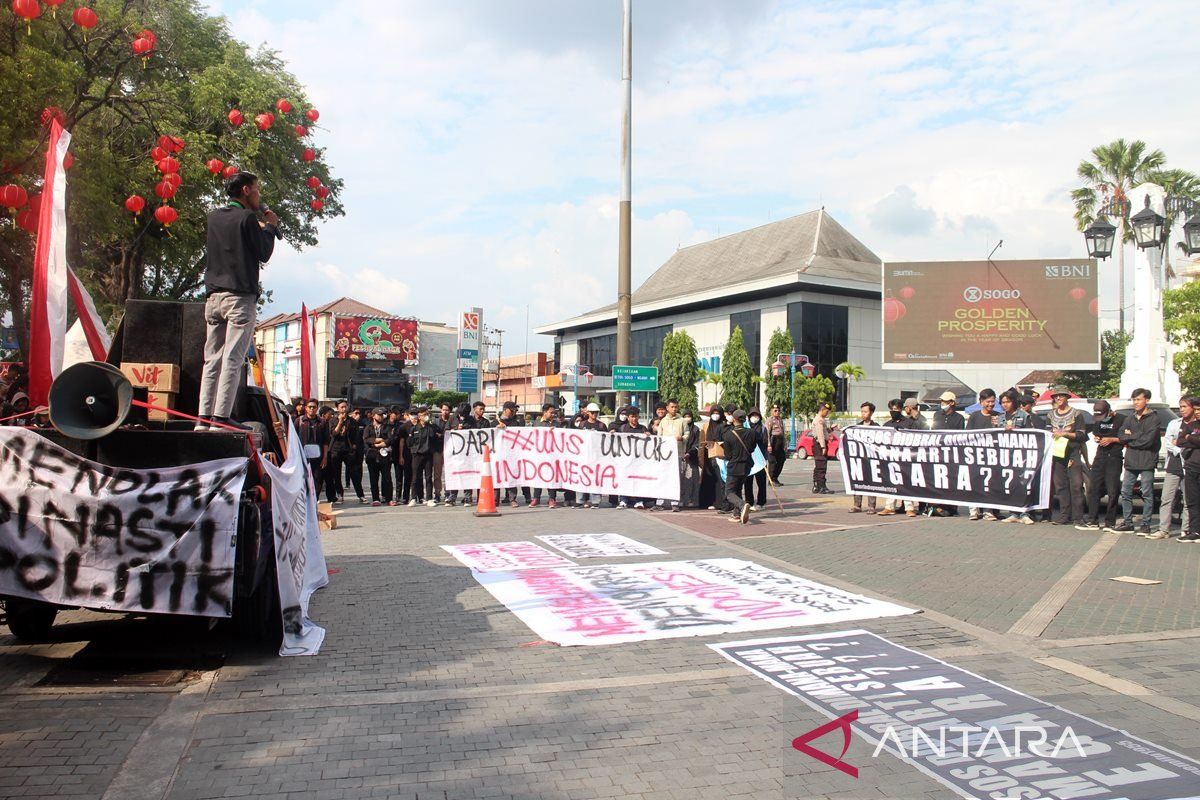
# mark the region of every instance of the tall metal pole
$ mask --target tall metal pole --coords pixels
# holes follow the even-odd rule
[[[789,353],[790,371],[790,400],[791,422],[791,450],[795,452],[796,446],[796,420],[797,418],[795,406],[795,360],[796,352]]]
[[[632,101],[632,0],[623,0],[623,43],[622,76],[623,95],[621,167],[622,171],[619,210],[619,235],[616,361],[620,365],[629,365],[631,358],[631,125]],[[625,405],[629,402],[628,392],[622,391],[615,396],[618,407]]]

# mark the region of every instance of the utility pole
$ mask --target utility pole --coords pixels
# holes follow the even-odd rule
[[[621,150],[621,191],[619,207],[619,238],[616,349],[616,363],[622,365],[629,365],[631,358],[631,125],[632,101],[632,0],[623,0],[623,43],[622,76],[623,100]],[[618,407],[628,404],[629,399],[628,392],[619,392],[616,397]]]

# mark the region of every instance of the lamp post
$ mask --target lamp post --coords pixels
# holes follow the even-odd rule
[[[797,438],[796,433],[795,378],[797,363],[800,364],[801,372],[807,377],[811,377],[815,372],[815,366],[810,363],[806,355],[793,351],[789,353],[778,353],[775,361],[771,366],[773,376],[779,377],[783,375],[786,370],[789,374],[789,389],[791,422],[790,449],[795,452]]]
[[[1122,222],[1122,241],[1116,245],[1123,248],[1124,221],[1129,213],[1130,203],[1123,194],[1118,194],[1104,203],[1098,211],[1096,218],[1083,232],[1089,256],[1098,260],[1104,260],[1111,257],[1118,228],[1109,222],[1108,215],[1116,215]],[[1124,254],[1122,250],[1119,262],[1118,290],[1119,318],[1119,328],[1122,333],[1126,331],[1125,318],[1125,283]]]
[[[591,372],[588,365],[576,363],[562,368],[559,374],[565,384],[567,378],[573,376],[573,414],[577,415],[580,409],[579,390],[579,378],[582,376],[590,384],[594,376]]]

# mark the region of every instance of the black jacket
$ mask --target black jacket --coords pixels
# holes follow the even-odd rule
[[[205,286],[208,293],[229,292],[258,296],[260,289],[260,265],[271,259],[275,241],[274,226],[260,227],[256,213],[238,205],[231,204],[210,212],[207,218],[207,244]]]
[[[424,456],[432,453],[436,434],[434,429],[430,424],[422,425],[413,424],[409,430],[407,440],[407,451],[414,455]]]
[[[932,424],[932,429],[937,430],[963,430],[966,426],[966,419],[959,413],[955,411],[948,414],[943,410],[939,408],[934,414]]]
[[[722,440],[725,453],[727,474],[747,474],[753,463],[751,451],[756,444],[753,432],[745,427],[728,426],[722,434]]]
[[[301,442],[305,445],[314,444],[326,448],[329,444],[329,430],[326,424],[319,417],[311,418],[305,415],[299,419],[297,427]]]
[[[1181,424],[1176,444],[1180,449],[1185,468],[1188,473],[1194,474],[1200,470],[1200,421],[1194,419],[1191,423],[1185,422]]]
[[[1090,433],[1105,438],[1117,437],[1120,430],[1124,423],[1124,416],[1115,414],[1105,421],[1095,417]],[[1097,446],[1093,460],[1093,465],[1114,460],[1119,463],[1123,458],[1122,446],[1119,442],[1111,445]]]
[[[366,459],[376,462],[389,459],[379,455],[379,449],[373,446],[376,439],[383,439],[388,448],[393,448],[395,444],[394,425],[385,419],[382,423],[377,424],[373,421],[363,427],[363,440]]]
[[[348,415],[339,433],[338,417],[335,415],[330,421],[328,425],[330,445],[330,453],[346,457],[352,456],[361,451],[362,437],[358,422]]]
[[[1161,435],[1157,413],[1151,409],[1147,409],[1144,415],[1139,419],[1135,413],[1131,413],[1125,417],[1123,426],[1118,430],[1118,438],[1125,447],[1125,468],[1131,470],[1148,470],[1156,468],[1158,455],[1161,445]]]
[[[974,412],[969,416],[966,425],[966,429],[970,430],[987,429],[997,427],[992,415],[986,414],[982,409]]]

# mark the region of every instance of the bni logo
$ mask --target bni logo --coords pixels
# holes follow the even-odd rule
[[[1049,279],[1068,278],[1086,278],[1090,277],[1090,265],[1086,264],[1082,265],[1044,265],[1044,276]]]

